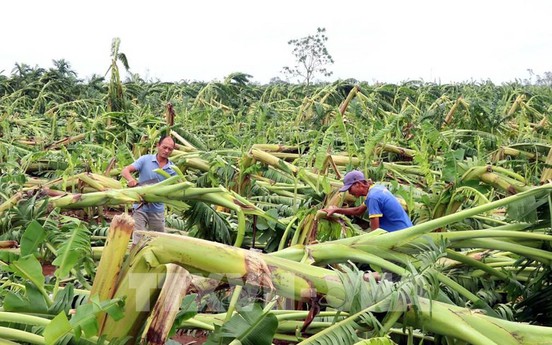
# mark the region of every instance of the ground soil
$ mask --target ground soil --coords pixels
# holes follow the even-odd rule
[[[44,276],[52,276],[54,273],[57,267],[50,264],[43,264],[42,267],[42,271]]]
[[[204,334],[198,333],[193,335],[185,334],[180,334],[173,337],[171,339],[178,342],[183,345],[196,345],[203,344],[207,341],[208,334]],[[292,343],[285,341],[273,340],[273,344],[278,345],[284,345],[295,344],[297,343]]]
[[[183,345],[196,345],[203,344],[206,342],[208,335],[206,332],[198,331],[200,332],[188,333],[180,333],[172,337],[171,339],[178,342]]]

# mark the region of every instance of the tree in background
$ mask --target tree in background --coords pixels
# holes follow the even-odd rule
[[[109,112],[115,112],[124,111],[125,105],[122,82],[120,76],[117,61],[122,63],[125,70],[129,71],[129,65],[125,54],[119,52],[120,38],[116,37],[112,41],[111,55],[112,59],[109,69],[107,70],[106,75],[111,71],[111,77],[108,85],[107,108]]]
[[[304,83],[308,85],[312,83],[314,78],[317,74],[321,74],[326,77],[331,76],[333,72],[330,71],[325,67],[334,62],[325,45],[328,38],[325,34],[326,30],[325,28],[317,28],[317,33],[303,38],[290,40],[287,44],[294,46],[293,53],[296,59],[297,63],[294,67],[283,67],[283,73],[287,76],[303,78]]]
[[[552,86],[552,72],[546,71],[542,76],[535,73],[532,69],[528,69],[529,77],[528,79],[524,79],[523,82],[528,85],[529,85]]]

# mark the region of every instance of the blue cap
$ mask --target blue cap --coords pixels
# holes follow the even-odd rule
[[[341,192],[344,192],[348,190],[353,184],[357,182],[366,181],[364,174],[360,171],[356,170],[354,170],[347,173],[344,178],[344,186],[338,190]]]

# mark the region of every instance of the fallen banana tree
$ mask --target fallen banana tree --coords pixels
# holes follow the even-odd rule
[[[150,313],[149,308],[154,305],[162,291],[163,282],[168,276],[166,265],[175,264],[184,268],[191,274],[204,276],[226,282],[231,285],[253,286],[270,294],[305,302],[316,302],[329,308],[349,312],[350,316],[342,321],[365,325],[357,329],[371,329],[371,325],[364,320],[368,314],[380,315],[379,319],[387,326],[382,328],[387,331],[400,320],[407,326],[476,344],[538,344],[552,336],[552,328],[525,325],[492,317],[440,301],[439,294],[432,294],[409,281],[419,279],[404,272],[405,278],[377,300],[355,311],[351,304],[347,281],[339,271],[313,266],[307,262],[299,262],[203,240],[167,234],[144,232],[140,243],[133,250],[118,279],[111,279],[115,287],[112,298],[125,298],[125,316],[117,322],[107,317],[100,333],[110,338],[119,338],[125,336],[139,337],[149,332],[143,328]],[[374,281],[369,280],[358,286],[365,291],[362,296],[374,289]],[[381,234],[370,238],[386,237],[390,234]],[[325,247],[331,247],[333,243],[324,243]],[[99,266],[98,274],[106,267]],[[170,324],[175,320],[164,320]],[[323,337],[322,333],[312,337]],[[305,336],[305,343],[310,343]],[[123,250],[117,250],[123,255]]]
[[[160,183],[132,188],[114,189],[88,193],[65,193],[48,199],[49,206],[65,209],[79,209],[94,206],[115,206],[134,203],[162,202],[183,209],[189,208],[185,201],[199,201],[224,207],[235,212],[238,220],[237,235],[234,246],[241,246],[245,235],[246,220],[244,215],[253,215],[263,217],[270,221],[279,222],[273,216],[264,212],[245,198],[236,193],[229,191],[222,186],[210,188],[199,188],[190,182],[179,182],[180,176],[174,176],[168,178]]]
[[[117,276],[106,277],[102,272],[113,269],[110,264],[100,264],[94,286],[110,286],[102,289],[93,288],[92,299],[97,294],[107,299],[125,299],[125,316],[117,321],[107,317],[101,320],[100,334],[114,340],[128,335],[135,339],[153,336],[160,341],[167,338],[169,328],[166,323],[173,324],[176,313],[160,313],[166,322],[151,318],[150,307],[159,303],[159,296],[166,296],[161,304],[179,305],[174,299],[184,296],[182,290],[193,291],[189,284],[174,284],[174,280],[187,281],[188,274],[204,276],[232,286],[252,286],[269,296],[288,298],[348,313],[346,318],[337,318],[335,324],[323,331],[311,336],[313,341],[336,329],[349,329],[348,335],[370,330],[378,329],[373,335],[381,336],[398,327],[415,327],[421,331],[475,344],[539,344],[552,336],[552,328],[528,325],[500,319],[480,298],[445,276],[433,267],[423,266],[413,252],[417,240],[418,252],[427,249],[419,245],[429,240],[424,236],[433,229],[525,198],[550,194],[552,185],[545,185],[489,204],[470,209],[395,233],[378,231],[351,238],[307,246],[297,246],[269,255],[198,239],[166,234],[143,232],[141,241],[133,250]],[[367,290],[359,296],[369,295],[385,284],[375,284],[373,280],[351,283],[351,275],[342,275],[345,270],[340,264],[350,260],[381,267],[401,275],[401,280],[369,303],[362,306],[351,307],[350,285]],[[535,233],[522,233],[518,229],[430,234],[437,240],[448,239],[452,244],[476,238],[491,248],[497,243],[485,237],[506,238],[523,238],[547,242],[552,240],[552,236]],[[500,279],[510,279],[501,271],[449,249],[444,249],[435,259],[449,258],[451,265],[459,263],[470,265]],[[428,277],[462,294],[484,313],[454,305],[438,288],[431,293]],[[551,253],[511,242],[507,250],[513,250],[520,255],[528,255],[546,264],[550,262]],[[120,262],[126,251],[124,247],[128,242],[128,236],[121,236],[107,243],[111,257],[102,262]],[[211,329],[221,322],[205,315],[189,321],[189,325]],[[187,271],[176,274],[166,265],[179,265]],[[309,337],[305,334],[295,335],[295,340],[309,343]],[[305,319],[303,328],[307,330],[317,313]],[[329,263],[336,265],[336,271],[316,266]],[[164,331],[152,330],[145,325],[161,325]],[[376,327],[366,320],[374,318],[384,327]],[[163,293],[164,286],[172,286],[173,293]],[[264,310],[264,315],[272,311]]]
[[[491,210],[534,197],[549,198],[552,185],[546,184],[504,199],[429,221],[399,232],[387,233],[380,231],[332,242],[294,247],[269,255],[248,251],[204,241],[175,236],[163,241],[164,235],[146,234],[144,242],[130,254],[134,261],[127,261],[122,276],[114,275],[110,279],[117,279],[117,284],[105,298],[97,300],[91,298],[95,305],[106,306],[111,300],[120,301],[124,298],[127,305],[127,312],[121,324],[107,318],[100,322],[102,335],[117,339],[125,336],[142,337],[145,324],[159,324],[148,319],[151,314],[146,306],[130,300],[128,289],[134,288],[140,296],[151,296],[146,299],[151,306],[157,303],[165,282],[170,283],[167,272],[174,272],[166,266],[171,263],[185,268],[190,274],[206,276],[224,281],[233,286],[239,285],[254,286],[269,293],[286,298],[313,303],[322,300],[328,308],[348,310],[343,307],[349,299],[339,273],[312,265],[340,264],[349,260],[385,269],[406,278],[413,274],[408,265],[413,262],[416,269],[421,269],[414,254],[420,251],[420,246],[432,242],[423,236],[433,237],[433,242],[448,241],[447,257],[453,261],[472,266],[501,280],[509,279],[504,272],[451,250],[455,248],[481,248],[515,253],[521,257],[527,257],[547,265],[552,261],[552,257],[548,251],[529,245],[510,242],[516,238],[541,243],[550,241],[550,236],[545,234],[521,232],[517,229],[486,229],[482,231],[430,234],[433,230],[464,219],[481,215]],[[200,200],[230,208],[242,203],[248,207],[247,200],[238,197],[222,188],[198,188],[187,182],[176,182],[176,177],[158,185],[81,194],[66,194],[49,199],[50,205],[67,209],[145,201],[183,202],[183,200]],[[461,294],[487,313],[492,313],[492,308],[472,293],[439,272],[433,272],[431,277]],[[126,252],[127,238],[119,241],[120,252]],[[443,296],[433,297],[430,303],[445,303]],[[256,214],[258,209],[245,207],[244,213]],[[162,338],[167,329],[149,333]],[[409,303],[404,303],[400,313],[405,314]],[[430,329],[412,321],[411,326]],[[534,329],[536,336],[548,330]],[[133,317],[128,309],[141,311]],[[155,284],[144,278],[155,276]],[[325,214],[319,213],[317,218],[321,220]],[[359,332],[369,326],[355,328]],[[396,317],[395,313],[387,319],[392,320]],[[171,296],[182,296],[181,291]],[[109,252],[114,252],[113,246],[109,246]],[[443,333],[455,338],[456,334]],[[110,258],[109,262],[122,262]],[[99,306],[100,315],[105,308]],[[145,284],[141,289],[134,286]],[[179,243],[182,238],[187,244]],[[431,329],[437,334],[442,331]],[[69,329],[66,322],[63,329]],[[176,289],[186,289],[177,285]],[[172,306],[178,302],[170,301]],[[445,329],[453,327],[446,324]],[[423,294],[418,298],[427,298]]]

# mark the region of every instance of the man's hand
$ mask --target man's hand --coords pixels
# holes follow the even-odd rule
[[[125,179],[127,180],[127,186],[130,187],[134,187],[138,184],[137,180],[132,176],[133,171],[134,172],[138,170],[132,165],[127,165],[121,172],[121,176]]]
[[[333,215],[338,209],[339,208],[333,205],[332,205],[327,208],[321,210],[325,212],[326,212],[327,216],[329,217]]]

